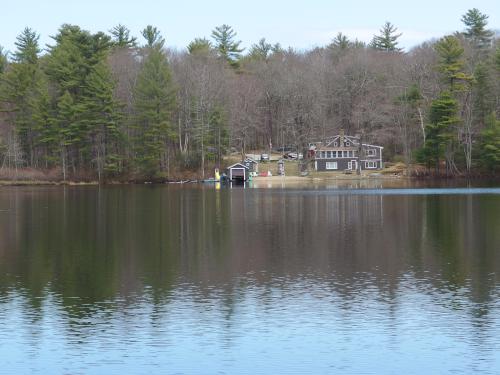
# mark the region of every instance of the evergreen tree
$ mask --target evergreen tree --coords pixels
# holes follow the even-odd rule
[[[60,163],[64,180],[66,180],[68,175],[68,170],[70,163],[74,173],[75,171],[75,165],[69,157],[71,151],[70,147],[77,142],[78,127],[76,106],[70,92],[66,90],[59,98],[57,105],[57,114],[54,120],[56,131],[52,135],[51,141],[57,142],[57,147],[60,158]]]
[[[212,47],[212,45],[210,41],[205,38],[195,38],[194,40],[190,42],[187,48],[189,53],[192,54],[202,54],[206,55],[211,51]]]
[[[387,21],[380,30],[380,35],[375,35],[372,40],[371,44],[372,48],[383,51],[392,52],[399,52],[403,50],[398,47],[398,40],[403,33],[397,33],[397,29],[394,25]]]
[[[51,98],[49,92],[49,87],[47,79],[44,74],[41,79],[37,81],[37,84],[35,88],[35,94],[33,98],[32,105],[34,109],[32,119],[34,128],[38,136],[37,143],[41,150],[43,165],[47,168],[57,165],[60,159],[59,131],[54,116],[54,112],[52,108]]]
[[[475,47],[481,49],[485,48],[491,45],[491,43],[494,33],[490,30],[486,29],[487,23],[489,16],[481,13],[476,7],[472,9],[468,10],[466,14],[462,17],[461,21],[465,24],[466,30],[463,34],[466,38],[470,40]]]
[[[175,97],[176,93],[172,81],[171,74],[167,58],[157,46],[151,50],[139,74],[134,91],[134,106],[136,114],[136,126],[137,134],[135,142],[136,150],[136,160],[140,172],[149,177],[153,177],[159,173],[165,171],[168,163],[166,152],[167,143],[173,133],[171,121],[173,111],[175,107]]]
[[[69,167],[75,173],[79,170],[88,170],[96,165],[98,174],[102,169],[95,163],[97,147],[92,125],[92,113],[86,110],[88,102],[96,95],[88,89],[89,76],[94,73],[97,66],[105,62],[112,45],[110,37],[101,32],[93,34],[72,25],[63,25],[55,37],[56,45],[50,47],[50,53],[47,58],[46,71],[54,91],[55,100],[57,104],[55,116],[59,127],[61,141],[64,147],[58,146],[61,150],[61,162],[66,163],[63,167],[64,174]],[[61,114],[62,109],[66,114]]]
[[[488,116],[486,123],[487,123],[486,128],[482,131],[481,136],[479,159],[480,164],[482,167],[490,172],[496,172],[500,171],[500,120],[497,119],[494,113],[493,113]]]
[[[500,47],[499,45],[496,49],[494,57],[494,65],[497,72],[500,73]]]
[[[269,57],[271,53],[273,48],[272,44],[268,43],[265,38],[261,38],[258,43],[251,46],[249,54],[249,58],[257,60],[267,60]]]
[[[163,48],[165,41],[160,32],[156,27],[149,25],[141,32],[142,36],[146,39],[146,46],[150,48],[151,48],[155,47],[160,49]]]
[[[271,51],[273,55],[280,54],[284,54],[285,52],[285,51],[282,47],[280,43],[276,43],[272,46]]]
[[[339,32],[332,41],[330,45],[328,46],[332,49],[343,50],[345,50],[350,47],[351,44],[347,36],[345,35],[341,32]]]
[[[109,31],[113,37],[113,41],[114,45],[120,48],[133,48],[137,46],[137,37],[130,37],[130,30],[124,25],[119,24],[114,27]]]
[[[92,34],[87,31],[81,29],[77,26],[65,24],[61,27],[58,34],[52,38],[56,41],[56,45],[49,47],[49,53],[46,66],[46,71],[50,79],[50,81],[54,83],[59,95],[67,91],[71,94],[77,103],[83,92],[87,75],[92,71],[92,67],[105,59],[112,45],[110,38],[102,33]]]
[[[17,40],[15,43],[17,49],[14,54],[14,61],[21,63],[36,64],[41,50],[38,43],[40,35],[31,29],[27,27],[23,31],[17,38]]]
[[[449,85],[449,89],[451,92],[456,91],[460,91],[465,89],[464,83],[471,82],[472,77],[464,72],[464,67],[465,63],[463,57],[464,49],[461,45],[459,40],[454,36],[449,35],[444,37],[435,44],[435,49],[439,56],[439,69],[444,76],[445,80]]]
[[[238,61],[244,49],[240,48],[241,41],[235,41],[236,33],[229,25],[224,24],[220,26],[215,28],[212,33],[212,37],[215,42],[215,46],[219,53],[219,56],[227,61],[232,67],[237,68],[239,64],[238,65]]]
[[[36,146],[36,139],[37,135],[33,125],[34,108],[33,105],[35,99],[37,83],[41,80],[43,75],[38,64],[38,54],[40,50],[38,46],[38,42],[39,36],[27,27],[17,38],[16,44],[17,48],[14,54],[14,61],[9,70],[4,74],[2,82],[2,89],[0,95],[0,99],[4,104],[6,111],[11,112],[11,120],[18,137],[19,144],[29,166],[35,167],[37,163]]]
[[[425,127],[426,137],[426,142],[424,146],[418,153],[417,160],[430,166],[434,164],[439,171],[439,165],[440,159],[444,157],[454,141],[455,137],[454,126],[460,121],[457,117],[457,102],[452,96],[450,92],[442,92],[439,97],[432,102],[429,115],[429,124]]]
[[[0,76],[6,69],[8,60],[7,57],[7,53],[1,45],[0,46]]]
[[[488,66],[484,63],[480,62],[476,66],[474,74],[473,94],[474,102],[474,118],[482,125],[484,126],[487,115],[493,111],[495,106],[495,99],[493,92]]]
[[[85,88],[85,94],[80,113],[81,121],[88,130],[93,146],[93,162],[96,166],[99,179],[100,181],[104,173],[111,174],[117,174],[121,169],[121,159],[119,154],[119,150],[121,137],[119,126],[119,107],[113,96],[114,86],[114,82],[111,76],[109,69],[105,63],[102,62],[93,67],[92,72],[87,76]]]

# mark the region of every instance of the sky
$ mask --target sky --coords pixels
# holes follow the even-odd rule
[[[232,26],[243,46],[247,48],[264,36],[271,43],[279,42],[284,47],[291,46],[300,50],[326,45],[340,31],[352,38],[368,42],[386,21],[393,23],[402,34],[399,44],[407,50],[427,40],[439,37],[464,28],[459,18],[469,9],[475,7],[489,16],[489,27],[496,30],[500,29],[500,2],[496,0],[479,0],[475,1],[455,0],[451,1],[441,0],[396,1],[316,0],[303,1],[289,0],[230,0],[213,1],[191,0],[78,0],[18,0],[2,2],[0,6],[0,45],[13,52],[16,36],[27,26],[41,34],[40,42],[44,45],[51,44],[51,35],[55,35],[59,27],[64,23],[76,24],[90,32],[105,31],[120,23],[126,25],[135,36],[140,36],[140,31],[148,24],[158,26],[166,40],[167,46],[182,49],[196,37],[209,37],[214,27],[225,23]]]

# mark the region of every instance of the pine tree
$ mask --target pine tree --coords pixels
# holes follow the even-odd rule
[[[141,32],[142,36],[146,39],[146,46],[150,48],[151,48],[155,47],[160,49],[163,48],[165,41],[160,32],[156,27],[149,25]]]
[[[38,136],[37,144],[41,149],[42,158],[45,168],[48,168],[58,164],[60,157],[59,133],[55,119],[50,96],[48,82],[45,75],[37,82],[32,103],[33,109],[33,117],[32,115],[33,126]]]
[[[249,55],[248,57],[252,59],[259,60],[264,60],[264,61],[268,59],[271,53],[273,48],[272,44],[268,43],[265,38],[261,38],[257,44],[253,44],[250,49]]]
[[[398,47],[398,39],[401,37],[402,33],[397,34],[397,29],[394,25],[387,21],[380,30],[380,35],[375,35],[372,40],[371,44],[372,48],[383,51],[390,52],[399,52],[403,50]]]
[[[124,25],[119,24],[114,27],[109,31],[113,38],[114,45],[120,48],[133,48],[137,46],[137,37],[130,37],[130,30]]]
[[[236,68],[239,66],[238,61],[244,49],[240,47],[241,41],[235,41],[236,33],[229,25],[224,24],[212,30],[212,37],[215,42],[215,46],[219,53],[219,56],[227,61],[232,67]]]
[[[19,63],[36,64],[38,60],[38,56],[42,50],[39,47],[39,37],[41,36],[31,29],[27,27],[23,31],[17,38],[17,40],[15,43],[17,49],[14,54],[14,60]]]
[[[486,29],[487,23],[489,16],[481,13],[476,7],[472,9],[468,10],[466,14],[462,17],[461,21],[466,25],[466,31],[462,34],[472,42],[473,46],[479,49],[483,49],[490,46],[494,33],[490,30]]]
[[[137,133],[135,142],[136,154],[136,161],[140,172],[146,176],[152,177],[166,170],[168,160],[166,153],[167,142],[172,136],[173,131],[171,121],[173,111],[175,107],[175,92],[167,59],[161,49],[157,47],[151,49],[138,76],[136,85],[134,89],[134,106],[136,114],[135,124]]]
[[[495,106],[495,98],[493,94],[492,84],[489,71],[489,67],[484,63],[480,62],[476,66],[474,73],[473,91],[474,105],[474,118],[482,125],[484,125],[486,120],[487,115],[493,111]]]
[[[281,55],[285,53],[285,51],[279,42],[277,43],[276,43],[272,46],[271,51],[273,55]]]
[[[39,36],[27,27],[17,38],[16,44],[17,48],[14,54],[14,61],[8,71],[4,74],[2,82],[2,91],[0,95],[0,99],[6,107],[6,111],[11,113],[12,124],[16,130],[17,136],[22,152],[26,157],[26,161],[29,166],[33,167],[37,165],[36,144],[36,132],[33,126],[33,119],[34,111],[33,104],[36,93],[36,87],[43,74],[40,69],[38,62],[38,55],[40,51],[38,44]]]
[[[351,46],[351,42],[349,41],[348,37],[341,32],[339,32],[332,41],[330,45],[328,46],[332,49],[343,50],[345,50]]]
[[[458,39],[454,36],[449,35],[444,37],[435,44],[435,49],[439,56],[439,69],[444,76],[445,80],[449,85],[449,89],[451,92],[464,90],[465,88],[464,84],[472,82],[472,77],[464,72],[464,68],[465,62],[463,58],[464,50]]]
[[[87,89],[89,76],[93,73],[98,65],[105,61],[112,46],[110,37],[101,32],[93,34],[72,25],[63,25],[57,35],[53,38],[56,42],[55,46],[50,47],[50,53],[47,58],[46,71],[54,91],[55,100],[58,104],[55,116],[60,118],[61,104],[66,112],[70,110],[66,105],[71,101],[72,120],[65,128],[58,127],[66,134],[60,135],[64,142],[64,156],[60,159],[67,164],[62,168],[66,173],[66,167],[71,167],[74,173],[78,170],[89,170],[95,166],[96,139],[93,135],[91,126],[92,114],[86,110],[86,105],[95,95]],[[69,117],[63,115],[63,120]]]
[[[493,113],[488,116],[486,123],[487,123],[486,128],[482,131],[479,152],[479,161],[481,166],[489,172],[496,172],[500,171],[500,120],[497,119],[494,113]]]
[[[61,27],[58,34],[52,38],[56,41],[56,45],[49,47],[49,53],[45,70],[51,81],[60,95],[67,91],[71,94],[76,102],[79,102],[79,98],[83,93],[86,77],[91,71],[93,66],[97,64],[107,57],[109,51],[112,45],[110,37],[102,33],[92,34],[87,31],[81,29],[77,26],[65,24]]]
[[[68,175],[68,170],[70,162],[74,173],[75,171],[75,166],[69,157],[69,153],[71,153],[70,147],[78,141],[77,137],[78,129],[77,113],[74,101],[69,91],[65,91],[62,96],[59,97],[57,104],[57,114],[54,120],[56,128],[57,129],[52,140],[57,142],[57,146],[64,180],[66,180]]]
[[[0,76],[6,69],[8,60],[7,57],[7,53],[1,45],[0,46]]]
[[[500,73],[500,46],[498,47],[497,47],[495,52],[494,59],[494,65],[497,72]]]
[[[440,159],[446,156],[448,159],[447,151],[448,153],[455,139],[454,126],[460,121],[457,117],[457,101],[452,97],[451,93],[446,91],[441,93],[439,97],[432,102],[429,115],[429,124],[425,127],[426,137],[426,142],[424,146],[418,153],[417,160],[425,163],[429,166],[433,164],[436,166],[436,170],[439,171],[439,165]]]
[[[205,38],[195,38],[194,40],[190,42],[187,48],[189,53],[192,54],[200,54],[207,55],[212,49],[212,45],[210,41]]]
[[[85,95],[81,107],[80,115],[82,124],[88,131],[93,146],[92,155],[92,160],[95,165],[98,175],[100,181],[103,178],[105,173],[110,175],[117,174],[121,169],[121,159],[119,155],[119,151],[121,136],[119,128],[119,106],[113,97],[114,85],[109,69],[105,63],[102,62],[93,67],[92,72],[87,76],[85,88]]]

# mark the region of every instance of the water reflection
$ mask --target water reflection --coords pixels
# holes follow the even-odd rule
[[[383,363],[388,372],[418,373],[471,372],[496,373],[500,368],[499,289],[497,275],[500,268],[500,195],[492,194],[412,195],[332,192],[323,188],[278,190],[183,187],[134,186],[130,187],[32,188],[6,188],[0,192],[0,355],[8,360],[4,368],[24,372],[115,373],[126,369],[135,373],[158,372],[158,368],[184,373],[287,373],[374,373]]]

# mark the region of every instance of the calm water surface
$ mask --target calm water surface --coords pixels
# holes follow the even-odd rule
[[[494,187],[446,189],[402,189],[397,186],[323,186],[279,188],[222,188],[191,186],[51,187],[0,187],[0,374],[290,374],[500,374],[500,189]]]

